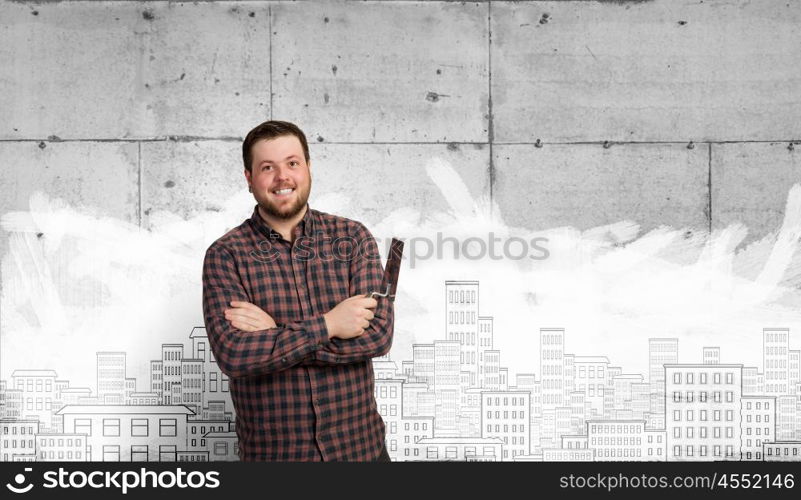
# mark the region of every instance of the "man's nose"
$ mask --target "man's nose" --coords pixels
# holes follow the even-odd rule
[[[285,167],[281,166],[277,166],[279,167],[276,167],[276,179],[281,181],[285,180],[289,180],[289,169]]]

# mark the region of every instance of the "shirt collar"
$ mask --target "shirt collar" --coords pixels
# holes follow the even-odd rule
[[[258,210],[258,204],[256,204],[254,208],[253,213],[250,219],[252,224],[267,237],[274,237],[281,238],[280,233],[274,230],[261,216]],[[307,202],[306,207],[306,212],[304,216],[298,224],[295,231],[298,232],[296,236],[310,236],[314,234],[314,217],[312,213],[312,210]]]

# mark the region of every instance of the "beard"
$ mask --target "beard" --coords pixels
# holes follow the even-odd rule
[[[303,210],[308,201],[311,187],[311,178],[305,190],[297,186],[295,192],[297,196],[295,202],[287,206],[280,207],[268,199],[263,200],[258,202],[261,209],[267,214],[281,220],[290,220]]]

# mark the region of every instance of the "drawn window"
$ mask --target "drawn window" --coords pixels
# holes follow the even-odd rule
[[[131,445],[131,462],[144,462],[148,461],[148,445]]]
[[[91,419],[75,419],[75,433],[91,435],[92,433],[92,423]]]
[[[177,419],[160,419],[160,431],[159,435],[165,437],[173,437],[177,436]]]
[[[110,437],[116,437],[120,436],[120,419],[103,419],[103,436]]]
[[[159,461],[166,462],[172,462],[176,461],[177,451],[177,447],[174,445],[159,445]]]
[[[131,436],[144,437],[149,435],[149,423],[148,419],[137,419],[135,418],[131,420]]]
[[[119,445],[103,445],[103,462],[120,461],[120,449]]]

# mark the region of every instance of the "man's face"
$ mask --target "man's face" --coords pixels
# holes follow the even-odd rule
[[[252,157],[251,172],[245,171],[245,175],[252,188],[254,197],[264,212],[279,219],[289,220],[303,210],[308,200],[311,187],[310,165],[306,162],[300,140],[292,134],[269,139],[259,140],[251,146]]]

